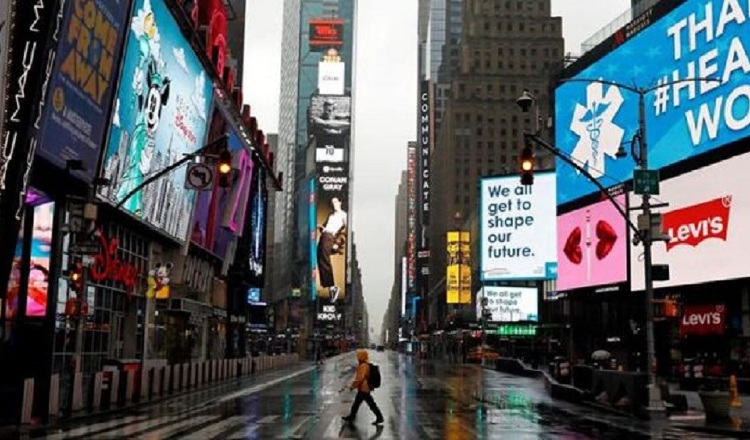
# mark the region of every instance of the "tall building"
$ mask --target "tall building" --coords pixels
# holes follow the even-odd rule
[[[548,114],[550,106],[549,88],[552,75],[562,68],[564,49],[561,18],[551,16],[550,0],[533,2],[496,0],[492,1],[466,0],[461,11],[462,29],[460,40],[458,69],[451,79],[450,93],[441,122],[434,135],[435,143],[432,159],[432,206],[429,235],[431,244],[430,275],[429,317],[431,325],[439,325],[447,315],[445,305],[446,231],[454,227],[454,218],[469,219],[478,209],[478,183],[481,176],[516,172],[519,154],[524,142],[523,133],[535,130],[536,119],[532,114],[519,112],[514,100],[526,89],[535,95],[542,114]],[[540,124],[541,135],[548,138],[550,133],[546,124]]]
[[[307,152],[310,142],[308,130],[309,114],[314,95],[326,94],[351,95],[354,35],[355,0],[292,0],[284,2],[283,25],[279,131],[277,159],[278,170],[283,172],[284,192],[276,195],[276,206],[274,248],[274,265],[276,269],[272,288],[275,301],[286,301],[293,291],[299,292],[306,301],[311,295],[309,200],[310,194],[308,182],[315,174],[314,160],[310,163]],[[343,63],[342,91],[334,93],[321,89],[319,66],[322,61],[337,61]],[[303,313],[300,326],[310,328],[312,313]]]

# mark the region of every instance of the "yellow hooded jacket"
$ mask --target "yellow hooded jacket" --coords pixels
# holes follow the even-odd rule
[[[357,350],[356,356],[359,363],[357,369],[356,376],[350,387],[352,389],[356,389],[360,392],[369,393],[370,389],[368,382],[369,372],[369,356],[367,350]]]

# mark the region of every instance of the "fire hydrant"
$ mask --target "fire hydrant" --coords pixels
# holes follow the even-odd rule
[[[735,408],[741,408],[742,404],[741,400],[739,396],[736,375],[731,375],[729,381],[730,403],[730,407]]]

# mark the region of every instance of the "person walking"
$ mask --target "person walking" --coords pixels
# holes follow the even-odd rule
[[[358,362],[357,372],[355,379],[350,386],[350,390],[357,390],[357,394],[350,410],[350,414],[341,418],[350,423],[354,421],[359,408],[363,401],[366,402],[370,409],[375,414],[376,418],[372,425],[378,425],[384,422],[383,416],[372,396],[370,387],[368,383],[370,372],[369,356],[367,350],[358,350],[356,355]]]

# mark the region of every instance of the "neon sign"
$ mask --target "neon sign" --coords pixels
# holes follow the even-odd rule
[[[136,267],[130,263],[119,259],[117,256],[117,251],[119,247],[119,240],[115,238],[108,240],[102,231],[97,231],[101,247],[101,252],[95,256],[94,262],[89,271],[90,276],[93,281],[100,282],[106,281],[121,282],[129,292],[134,287],[137,281],[138,271]]]

